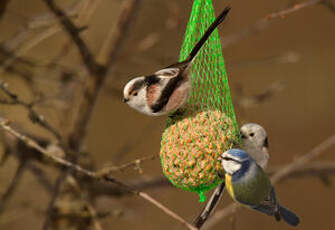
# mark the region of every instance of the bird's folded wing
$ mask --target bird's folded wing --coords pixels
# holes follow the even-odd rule
[[[164,68],[166,69],[162,69],[156,72],[155,71],[155,75],[156,75],[162,78],[172,78],[176,77],[180,73],[180,69],[178,68]]]

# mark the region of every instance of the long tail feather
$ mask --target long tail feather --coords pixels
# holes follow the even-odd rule
[[[216,28],[219,25],[223,22],[230,10],[231,9],[229,5],[228,7],[225,8],[221,13],[209,27],[202,37],[194,47],[186,60],[186,62],[192,62],[192,61],[196,56],[200,50],[203,45],[204,45],[206,41],[212,33]]]

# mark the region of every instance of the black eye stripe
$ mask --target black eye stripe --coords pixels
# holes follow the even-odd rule
[[[241,162],[235,159],[228,157],[221,157],[221,159],[229,161],[233,161],[238,163],[242,163]]]
[[[133,85],[131,89],[130,87],[129,94],[131,94],[135,91],[137,91],[141,88],[143,87],[144,83],[144,81],[143,80],[140,80],[136,81]]]
[[[268,148],[269,146],[268,142],[268,138],[266,137],[264,141],[263,146]]]

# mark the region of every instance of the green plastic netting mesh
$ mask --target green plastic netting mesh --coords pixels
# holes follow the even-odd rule
[[[213,188],[221,182],[217,172],[221,168],[217,157],[225,151],[231,148],[234,144],[239,143],[238,127],[231,99],[227,76],[224,63],[219,35],[216,29],[203,47],[193,63],[191,70],[191,76],[192,88],[189,98],[184,107],[168,118],[167,122],[167,126],[162,136],[160,155],[163,172],[168,179],[177,187],[188,191],[197,192],[200,196],[200,202],[205,200],[204,192]],[[215,15],[212,0],[195,0],[192,9],[180,55],[180,61],[185,60],[196,43],[201,37],[209,26],[215,19]]]

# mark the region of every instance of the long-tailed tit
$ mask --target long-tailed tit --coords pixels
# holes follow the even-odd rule
[[[240,129],[240,131],[242,139],[242,149],[246,151],[256,162],[256,163],[264,169],[267,165],[269,157],[268,146],[268,139],[267,134],[264,128],[261,126],[255,123],[248,123],[243,125]]]
[[[254,159],[256,163],[264,169],[267,165],[269,157],[268,148],[268,138],[265,129],[261,126],[255,123],[247,123],[240,128],[240,132],[242,140],[242,149],[246,151],[250,156],[250,157]],[[223,182],[215,189],[206,205],[201,212],[201,214],[195,219],[194,224],[197,228],[200,228],[214,211],[220,200],[223,195],[225,187],[225,182]]]
[[[222,23],[230,10],[230,7],[226,7],[216,19],[209,27],[202,37],[196,44],[186,60],[171,65],[163,69],[158,71],[151,75],[138,77],[133,79],[126,84],[123,91],[124,96],[123,101],[136,110],[147,115],[154,116],[163,115],[175,111],[179,108],[184,105],[188,97],[191,86],[190,82],[189,71],[191,65],[201,48],[218,25]]]

